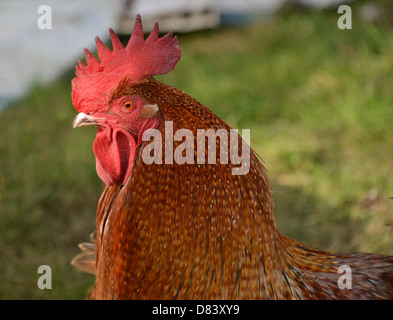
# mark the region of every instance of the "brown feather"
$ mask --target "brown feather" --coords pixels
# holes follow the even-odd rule
[[[145,164],[142,158],[142,149],[150,142],[146,142],[139,148],[130,178],[124,187],[113,185],[105,188],[98,205],[97,216],[97,246],[96,283],[93,296],[99,299],[352,299],[393,298],[393,257],[362,253],[352,254],[333,254],[313,249],[280,234],[276,228],[270,184],[265,169],[255,152],[251,152],[250,171],[245,175],[234,175],[230,172],[234,164]],[[188,128],[196,136],[196,129],[231,129],[222,120],[187,94],[149,78],[127,87],[122,87],[121,93],[141,97],[150,104],[157,104],[159,108],[160,124],[158,128],[164,138],[164,121],[173,121],[173,130]],[[353,277],[353,289],[339,289],[337,283],[339,277],[338,268],[345,264],[351,266]],[[161,154],[165,160],[165,144]],[[217,154],[219,154],[219,144],[217,140]],[[175,148],[181,143],[175,142]]]

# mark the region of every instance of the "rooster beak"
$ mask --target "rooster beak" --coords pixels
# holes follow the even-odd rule
[[[90,115],[84,114],[86,113],[80,112],[75,118],[73,122],[73,128],[81,127],[86,126],[95,125],[99,125],[98,120],[96,117]]]

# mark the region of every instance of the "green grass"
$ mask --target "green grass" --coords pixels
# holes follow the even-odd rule
[[[368,25],[354,16],[352,30],[338,30],[336,13],[318,13],[304,14],[292,13],[247,27],[216,30],[179,36],[183,56],[174,71],[157,79],[185,91],[211,109],[235,129],[251,128],[251,145],[262,157],[269,172],[274,191],[277,224],[281,232],[315,247],[332,251],[367,251],[393,254],[393,201],[392,166],[393,156],[393,32],[389,27]],[[70,98],[72,71],[46,87],[34,86],[26,97],[0,115],[0,299],[81,299],[94,280],[92,276],[78,272],[68,263],[78,251],[77,244],[86,240],[95,227],[95,208],[103,186],[96,174],[92,145],[95,135],[95,128],[72,130],[72,121],[76,114]],[[37,268],[44,263],[52,267],[53,290],[39,290]]]

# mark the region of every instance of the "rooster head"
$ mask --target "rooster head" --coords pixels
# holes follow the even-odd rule
[[[96,159],[96,167],[98,175],[106,185],[125,185],[131,173],[137,149],[142,142],[142,136],[146,130],[156,128],[159,123],[157,115],[159,108],[156,104],[151,104],[140,97],[129,95],[130,88],[151,76],[167,73],[172,70],[180,58],[180,50],[177,39],[171,32],[160,38],[158,24],[156,23],[153,30],[145,41],[142,26],[141,17],[137,14],[135,26],[128,44],[124,47],[113,30],[109,29],[113,50],[108,49],[98,37],[95,37],[99,61],[89,50],[85,49],[86,64],[80,61],[76,69],[76,76],[72,81],[72,102],[75,108],[79,113],[76,117],[73,124],[74,128],[91,125],[97,126],[97,135],[93,145],[93,149]]]

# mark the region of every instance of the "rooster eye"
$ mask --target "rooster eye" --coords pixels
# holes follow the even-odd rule
[[[128,100],[123,103],[123,108],[128,111],[133,109],[134,105],[134,103],[132,101]]]

